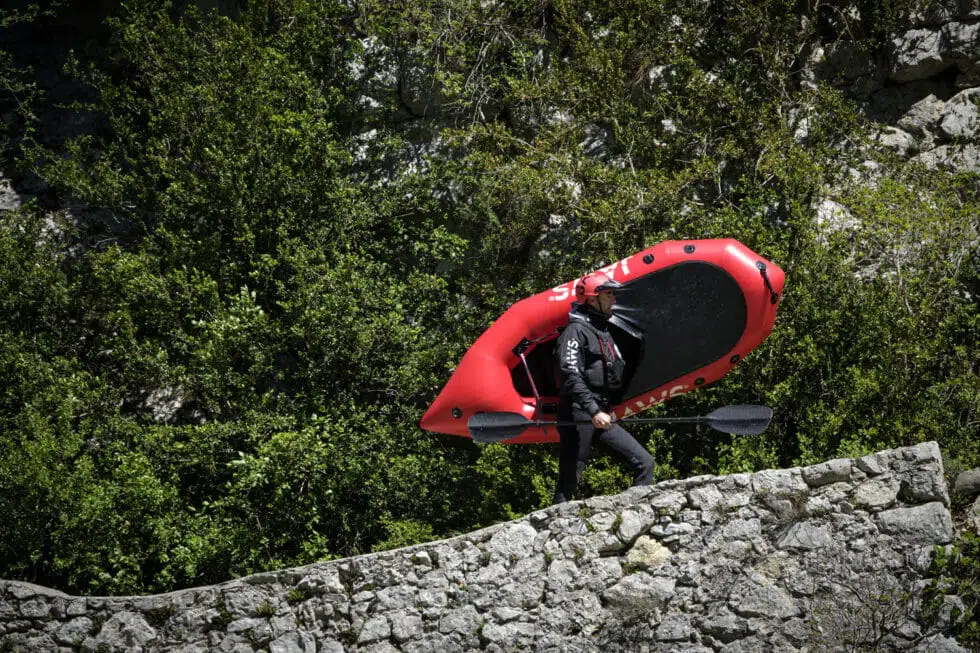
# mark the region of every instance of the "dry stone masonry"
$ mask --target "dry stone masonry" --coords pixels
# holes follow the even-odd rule
[[[218,585],[147,597],[78,597],[23,583],[0,581],[0,651],[207,651],[288,653],[502,651],[776,651],[859,650],[861,643],[877,642],[877,650],[964,651],[955,641],[940,635],[958,601],[952,596],[938,616],[924,617],[918,601],[934,546],[951,542],[953,528],[939,447],[933,442],[853,459],[832,460],[815,466],[718,477],[701,476],[557,506],[463,536],[403,549],[251,576]]]

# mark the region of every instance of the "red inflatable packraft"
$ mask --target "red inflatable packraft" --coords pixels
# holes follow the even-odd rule
[[[615,419],[627,417],[671,398],[720,379],[771,333],[784,283],[784,272],[734,239],[661,242],[600,270],[624,286],[618,290],[609,328],[627,363],[623,399],[612,409]],[[419,424],[423,430],[468,437],[467,419],[480,412],[511,412],[532,420],[553,420],[558,408],[558,376],[554,350],[557,337],[568,322],[576,279],[515,303],[475,341]],[[534,426],[508,443],[558,442],[558,434],[554,426]]]

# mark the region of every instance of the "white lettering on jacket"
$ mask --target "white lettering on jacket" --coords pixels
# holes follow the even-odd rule
[[[575,340],[568,340],[566,347],[566,360],[569,365],[573,367],[577,367],[579,350],[579,342]]]

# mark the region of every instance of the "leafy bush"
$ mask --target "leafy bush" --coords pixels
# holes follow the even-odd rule
[[[967,530],[960,534],[956,543],[948,550],[942,547],[936,547],[930,573],[932,579],[925,590],[926,607],[933,616],[938,616],[947,608],[944,597],[951,596],[958,597],[963,608],[953,607],[948,617],[950,624],[950,633],[963,646],[975,648],[980,646],[980,625],[976,617],[980,612],[980,538],[974,532]]]
[[[799,464],[933,438],[963,467],[977,464],[976,412],[978,403],[976,175],[958,177],[915,169],[871,151],[859,108],[834,88],[803,86],[796,57],[809,43],[854,35],[871,43],[907,15],[906,2],[881,12],[862,2],[839,8],[853,25],[829,25],[819,6],[771,0],[736,9],[703,2],[638,0],[487,3],[441,0],[408,3],[274,0],[250,4],[234,17],[141,1],[114,7],[101,56],[71,63],[78,77],[95,88],[106,129],[71,141],[63,150],[27,141],[19,158],[64,196],[108,211],[107,221],[50,220],[31,207],[0,215],[0,367],[6,383],[0,397],[0,550],[4,575],[89,594],[159,591],[444,536],[526,513],[550,502],[556,467],[553,448],[486,446],[418,431],[417,421],[467,347],[511,302],[665,239],[734,237],[780,264],[789,276],[773,336],[722,382],[678,399],[660,411],[703,414],[725,403],[768,403],[777,413],[767,434],[741,439],[689,430],[634,430],[657,451],[658,477]],[[599,459],[584,478],[582,493],[613,492],[629,484],[617,464]],[[829,195],[848,208],[856,226],[835,230],[815,224],[816,204]],[[870,181],[858,174],[865,158],[875,158],[880,176]]]

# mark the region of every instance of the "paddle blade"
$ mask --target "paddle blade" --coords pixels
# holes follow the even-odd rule
[[[488,412],[486,413],[478,413],[470,417],[467,423],[467,428],[472,439],[477,442],[497,442],[511,439],[518,436],[533,424],[520,414],[508,412]]]
[[[762,433],[768,426],[773,414],[772,409],[766,406],[750,405],[735,405],[720,408],[707,415],[705,419],[712,428],[721,432],[739,435],[754,435]]]

